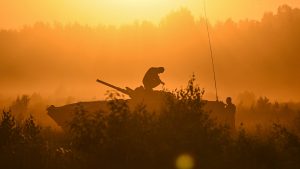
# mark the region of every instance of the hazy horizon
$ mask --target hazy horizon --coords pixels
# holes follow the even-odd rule
[[[129,0],[125,1],[113,0],[93,0],[88,2],[81,0],[46,0],[42,1],[34,0],[29,0],[25,1],[19,0],[12,0],[8,1],[0,1],[0,28],[7,29],[20,29],[24,25],[31,25],[37,22],[42,22],[53,23],[58,22],[63,24],[74,23],[85,25],[95,26],[100,24],[109,25],[118,25],[131,24],[137,21],[141,21],[146,20],[153,23],[158,24],[162,18],[166,16],[170,12],[178,10],[183,7],[189,9],[195,18],[199,18],[204,16],[204,0]],[[205,0],[207,10],[208,18],[212,23],[222,22],[230,18],[235,21],[248,19],[253,20],[260,20],[265,12],[276,12],[278,6],[285,4],[294,7],[300,7],[300,1],[294,0],[246,0],[242,1],[234,0],[221,1],[215,0]]]

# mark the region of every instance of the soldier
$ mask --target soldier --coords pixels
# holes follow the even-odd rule
[[[161,80],[158,74],[163,73],[164,71],[164,67],[151,67],[146,73],[143,79],[143,83],[146,90],[154,90],[152,89],[156,87],[161,84],[163,84],[164,86],[165,83],[161,81]]]
[[[227,120],[226,120],[229,124],[230,127],[232,127],[232,129],[235,129],[235,119],[236,107],[232,102],[232,101],[231,97],[227,97],[226,102],[227,103],[225,107],[227,118]]]

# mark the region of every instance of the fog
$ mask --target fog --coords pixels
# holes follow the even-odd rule
[[[105,92],[108,88],[95,82],[97,77],[121,87],[127,86],[133,88],[140,86],[144,74],[150,66],[164,66],[166,70],[161,76],[168,89],[179,88],[184,85],[194,72],[196,76],[198,84],[206,90],[204,98],[214,100],[214,84],[206,26],[204,18],[194,18],[189,10],[183,8],[164,17],[158,25],[145,21],[138,21],[134,23],[117,27],[113,26],[101,25],[94,27],[74,23],[65,25],[58,23],[47,23],[39,22],[34,25],[25,25],[21,30],[9,30],[1,29],[0,34],[0,98],[14,98],[19,95],[37,93],[52,100],[51,103],[56,103],[61,98],[73,98],[73,101],[103,99]],[[266,96],[272,100],[285,101],[300,101],[299,75],[300,51],[299,47],[300,41],[300,10],[284,5],[279,7],[277,13],[265,13],[260,20],[243,20],[236,23],[230,19],[213,25],[209,25],[216,71],[218,90],[222,101],[229,95],[238,100],[240,93],[251,92],[258,96]]]
[[[2,113],[0,119],[0,164],[5,168],[98,168],[174,168],[174,164],[179,168],[231,168],[276,168],[293,169],[299,167],[300,147],[300,90],[299,86],[300,58],[300,10],[284,5],[279,7],[277,13],[265,13],[260,20],[244,20],[237,22],[230,19],[216,24],[206,24],[206,19],[194,17],[188,9],[183,8],[164,17],[159,24],[143,21],[137,21],[131,24],[119,26],[69,24],[38,22],[33,25],[25,25],[19,30],[0,29],[0,108]],[[110,88],[95,82],[98,78],[123,88],[127,86],[133,89],[142,85],[143,76],[149,67],[165,66],[165,71],[160,77],[167,85],[157,87],[156,90],[165,89],[174,91],[168,92],[150,92],[146,89],[130,93],[134,99],[128,100],[114,92],[109,92]],[[210,102],[205,100],[215,100],[214,77],[211,61],[209,41],[206,26],[208,26],[210,35],[220,102]],[[185,164],[190,161],[189,167],[178,165],[183,155]],[[161,111],[154,112],[156,106],[162,106]],[[230,98],[224,99],[231,95],[233,105]]]

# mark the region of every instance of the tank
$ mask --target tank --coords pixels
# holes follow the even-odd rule
[[[130,97],[125,100],[120,99],[119,101],[123,101],[126,102],[130,110],[134,110],[138,104],[142,104],[146,106],[147,111],[157,113],[162,112],[164,105],[169,97],[173,97],[171,93],[163,91],[149,90],[145,90],[143,86],[138,87],[134,90],[127,87],[124,89],[103,81],[98,79],[97,78],[97,82],[107,86],[116,90]],[[99,112],[103,112],[104,114],[110,111],[110,107],[107,101],[103,100],[104,101],[77,102],[79,103],[68,104],[63,106],[57,107],[53,105],[49,106],[47,109],[48,114],[56,123],[58,125],[64,129],[68,126],[69,122],[71,121],[77,111],[81,110],[88,114],[91,114]]]
[[[128,95],[130,99],[120,100],[126,102],[130,110],[134,110],[138,104],[142,104],[146,106],[147,111],[157,113],[163,112],[163,110],[166,106],[167,99],[174,97],[171,93],[163,91],[149,90],[145,90],[143,86],[138,87],[134,90],[127,87],[124,89],[111,84],[101,80],[97,79],[97,82],[107,86],[116,90],[126,95]],[[66,129],[69,123],[72,119],[74,117],[75,113],[81,110],[91,114],[99,112],[108,113],[110,109],[108,102],[104,100],[102,101],[81,102],[65,105],[60,107],[56,107],[53,105],[47,108],[48,114],[62,129]],[[234,128],[234,117],[230,117],[225,110],[225,105],[223,102],[215,101],[210,101],[204,100],[204,110],[210,113],[211,117],[216,120],[220,123],[226,124],[231,126],[230,127]]]

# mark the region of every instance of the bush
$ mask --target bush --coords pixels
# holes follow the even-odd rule
[[[135,109],[130,109],[125,99],[118,99],[117,95],[111,94],[108,100],[110,108],[109,112],[99,112],[92,114],[80,107],[76,110],[75,115],[69,125],[69,131],[58,133],[42,128],[36,124],[32,115],[21,123],[17,122],[10,112],[3,112],[0,122],[0,163],[5,168],[11,168],[50,169],[54,168],[63,169],[99,168],[116,169],[127,168],[166,169],[181,166],[188,161],[188,166],[204,169],[228,169],[251,168],[267,169],[271,168],[278,169],[295,169],[300,167],[300,143],[298,135],[279,124],[273,124],[271,132],[263,133],[248,133],[242,124],[237,131],[232,132],[227,128],[218,124],[210,118],[210,114],[203,110],[204,103],[202,99],[204,90],[194,84],[195,80],[193,75],[186,88],[174,91],[167,100],[164,111],[157,114],[149,112],[146,104],[137,104]],[[261,106],[270,109],[269,103],[267,99],[261,99]]]
[[[45,143],[42,139],[40,133],[40,127],[36,125],[32,116],[25,120],[23,124],[16,123],[15,119],[10,112],[3,112],[2,117],[0,123],[0,134],[1,138],[0,143],[0,161],[2,166],[6,168],[31,168],[31,169],[43,167],[44,163],[44,157],[45,149],[44,147]]]

